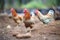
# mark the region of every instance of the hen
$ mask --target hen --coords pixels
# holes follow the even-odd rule
[[[34,19],[31,15],[29,11],[25,8],[24,11],[24,21],[26,28],[30,27],[31,30],[33,28],[32,24],[33,26],[34,22],[35,24]],[[28,31],[29,31],[29,30],[28,29]]]
[[[11,7],[11,11],[13,19],[17,24],[20,24],[23,18],[23,17],[18,15],[13,7],[12,9]]]
[[[50,11],[46,14],[48,15],[44,15],[38,10],[36,10],[35,13],[36,15],[39,19],[41,21],[46,24],[47,24],[53,20],[54,20],[54,11],[52,10],[48,10]]]

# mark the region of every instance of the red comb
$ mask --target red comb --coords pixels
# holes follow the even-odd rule
[[[26,7],[23,12],[26,12],[27,11]]]
[[[15,10],[13,9],[15,8],[11,8],[11,11]]]
[[[29,12],[28,11],[26,8],[22,11],[25,13]]]
[[[38,14],[38,10],[39,9],[35,10],[35,14]]]

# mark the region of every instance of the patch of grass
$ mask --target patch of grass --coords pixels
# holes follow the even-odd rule
[[[31,2],[25,5],[22,5],[21,8],[47,8],[47,6],[46,6],[40,1],[35,2],[37,1],[31,1]]]

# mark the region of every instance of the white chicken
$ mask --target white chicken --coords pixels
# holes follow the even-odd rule
[[[36,10],[35,13],[36,15],[39,19],[41,21],[46,24],[47,24],[53,20],[54,20],[54,11],[52,10],[48,10],[50,11],[46,14],[48,15],[44,15],[38,10]]]

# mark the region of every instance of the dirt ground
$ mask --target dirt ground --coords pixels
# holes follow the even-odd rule
[[[21,26],[17,27],[16,28],[17,25],[12,19],[5,15],[2,16],[0,16],[0,40],[60,40],[60,20],[55,21],[50,23],[51,24],[42,24],[41,22],[37,23],[34,25],[32,25],[36,28],[33,30],[32,31],[32,37],[30,38],[22,38],[22,39],[14,37],[14,35],[13,37],[11,32],[13,31],[13,32],[22,30],[22,34],[23,33],[27,30],[26,29],[23,24]],[[11,28],[7,28],[7,26],[11,26]]]

